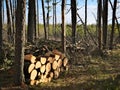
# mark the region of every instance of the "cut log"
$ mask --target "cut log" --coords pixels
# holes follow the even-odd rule
[[[49,56],[54,57],[54,54],[50,51],[46,53],[45,56],[49,57],[51,57]]]
[[[41,67],[41,62],[39,61],[37,61],[35,67],[37,69]]]
[[[46,66],[46,73],[50,72],[51,68],[51,63],[47,63]]]
[[[57,79],[59,76],[59,72],[60,71],[56,70],[54,72],[54,79]]]
[[[39,80],[36,80],[36,85],[37,85],[41,82]]]
[[[35,80],[37,76],[37,70],[34,69],[31,73],[30,76],[30,80]]]
[[[49,74],[52,79],[54,75],[53,72],[49,72],[51,73]]]
[[[40,58],[41,64],[45,64],[46,62],[46,57],[42,57]]]
[[[31,63],[35,63],[36,61],[36,57],[31,54],[26,55],[24,56],[24,60],[30,61]]]
[[[64,58],[63,61],[63,66],[65,67],[68,63],[68,59],[66,58]]]
[[[45,65],[42,65],[40,68],[40,72],[43,73],[44,73],[46,69]]]
[[[31,80],[30,83],[30,85],[35,85],[36,84],[36,80]]]
[[[55,54],[55,60],[59,60],[60,56],[61,55]]]
[[[32,63],[32,64],[29,65],[28,69],[28,73],[31,73],[32,69],[33,70],[35,66],[36,65]]]
[[[52,57],[48,57],[48,58],[47,62],[48,61],[51,63],[53,63],[55,59]]]
[[[52,67],[54,70],[57,69],[58,65],[57,61],[56,60],[52,63]]]
[[[58,67],[61,67],[62,65],[62,59],[59,59],[58,62]]]

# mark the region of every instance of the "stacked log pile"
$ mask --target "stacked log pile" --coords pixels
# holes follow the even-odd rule
[[[44,56],[39,56],[35,57],[34,55],[30,54],[25,55],[24,59],[25,61],[24,69],[25,79],[28,79],[30,81],[30,85],[36,85],[42,82],[49,82],[53,79],[57,79],[62,72],[68,69],[68,60],[66,56],[60,52],[56,50],[51,51],[47,52]]]

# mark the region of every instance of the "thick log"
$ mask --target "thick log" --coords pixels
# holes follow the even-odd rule
[[[63,61],[63,66],[65,67],[68,63],[68,59],[66,58],[64,58]]]
[[[31,80],[30,83],[30,85],[35,85],[36,84],[36,80]]]
[[[49,73],[51,69],[51,63],[48,62],[46,65],[46,73]]]
[[[29,65],[28,69],[28,73],[31,73],[32,69],[33,70],[35,66],[36,65],[32,63],[32,64]]]
[[[50,72],[49,76],[50,76],[52,79],[54,75],[53,72]]]
[[[24,56],[24,60],[29,61],[32,63],[35,63],[36,61],[36,57],[31,54],[28,54]]]
[[[60,68],[62,65],[62,59],[59,59],[58,62],[58,67]]]
[[[54,70],[54,79],[57,79],[59,76],[59,71],[58,70]]]
[[[55,54],[55,60],[59,60],[60,56],[61,55]]]
[[[35,80],[37,76],[37,70],[34,69],[31,73],[30,76],[30,80]]]
[[[46,69],[45,65],[42,65],[40,68],[40,72],[43,73],[44,73]]]
[[[48,57],[47,61],[51,63],[53,63],[55,59],[54,58],[50,56],[51,57]]]
[[[41,62],[39,61],[37,61],[35,65],[36,70],[37,69],[41,67]]]
[[[57,69],[58,65],[57,61],[55,60],[52,64],[52,68],[53,70]]]
[[[40,58],[41,64],[45,64],[47,60],[46,57],[42,57]]]

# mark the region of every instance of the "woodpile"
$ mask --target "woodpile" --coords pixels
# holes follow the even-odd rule
[[[25,79],[30,81],[30,85],[36,85],[42,82],[49,82],[53,79],[57,79],[63,71],[68,70],[68,60],[66,56],[57,50],[55,50],[47,52],[44,56],[38,56],[36,57],[31,54],[29,54],[25,55],[24,60],[25,60],[24,69]]]

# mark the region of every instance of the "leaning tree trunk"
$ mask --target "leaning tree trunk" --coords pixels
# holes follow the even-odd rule
[[[66,52],[66,39],[65,41],[66,36],[65,23],[65,1],[67,0],[62,0],[62,6],[61,10],[62,14],[62,27],[61,25],[62,31],[62,48],[63,52]]]
[[[44,30],[45,35],[45,39],[48,39],[47,29],[46,28],[46,24],[45,13],[44,4],[44,0],[41,0],[42,4],[42,8],[43,18]]]
[[[16,17],[16,27],[15,42],[15,85],[22,85],[24,82],[24,73],[23,69],[24,65],[24,51],[25,37],[25,19],[26,5],[26,0],[17,0],[17,4]]]
[[[112,16],[112,28],[110,38],[110,47],[109,48],[110,50],[113,49],[113,44],[114,32],[115,23],[116,13],[117,1],[118,0],[114,0],[113,15]]]
[[[106,49],[107,47],[107,31],[108,27],[107,29],[108,23],[108,0],[103,0],[103,49]]]
[[[76,32],[76,18],[77,20],[76,15],[77,10],[76,7],[76,0],[71,0],[71,14],[72,18],[71,16],[72,20],[72,43],[75,44],[75,40]]]

